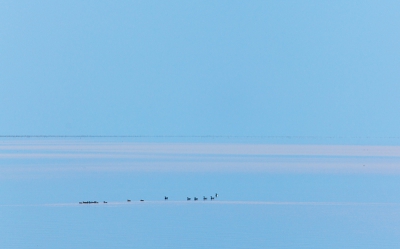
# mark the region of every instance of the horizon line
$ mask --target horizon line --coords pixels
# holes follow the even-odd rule
[[[289,135],[281,136],[259,135],[0,135],[0,138],[262,138],[295,139],[400,139],[400,136],[311,136],[303,136]]]

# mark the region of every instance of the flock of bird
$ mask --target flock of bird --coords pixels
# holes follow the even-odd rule
[[[217,193],[213,196],[210,196],[210,200],[215,200],[213,199],[218,198],[218,194]],[[208,198],[204,196],[203,197],[203,201],[206,201]],[[164,200],[168,200],[168,196],[166,196],[165,195]],[[191,197],[187,197],[187,201],[190,201],[191,199]],[[194,197],[193,200],[196,201],[199,199],[196,197]]]
[[[97,204],[100,202],[94,201],[81,201],[83,202],[79,202],[79,204]],[[210,196],[210,200],[215,200],[213,199],[218,198],[218,194],[217,193],[213,196]],[[192,198],[190,197],[186,197],[187,201],[191,201]],[[208,198],[205,196],[203,196],[203,201],[206,201]],[[164,196],[164,200],[166,201],[168,200],[168,196]],[[193,198],[194,201],[198,201],[198,198],[196,197]],[[129,200],[128,198],[127,202],[131,202],[130,198]],[[106,202],[108,201],[103,201],[104,204],[108,203]],[[139,201],[143,202],[144,200],[142,199]]]

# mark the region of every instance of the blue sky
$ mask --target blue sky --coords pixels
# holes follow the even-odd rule
[[[0,7],[0,130],[2,135],[28,134],[59,135],[198,135],[331,136],[399,136],[399,53],[400,5],[398,1],[130,1],[38,1],[1,1]]]

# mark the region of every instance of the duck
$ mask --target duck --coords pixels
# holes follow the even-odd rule
[[[207,199],[204,195],[203,198],[204,201],[207,200]]]
[[[163,198],[166,200],[168,200],[168,197],[166,196]]]
[[[132,201],[128,199],[127,202],[131,202]]]
[[[194,201],[197,201],[199,199],[196,197],[194,197]]]
[[[192,199],[188,197],[187,196],[187,201],[190,201]]]

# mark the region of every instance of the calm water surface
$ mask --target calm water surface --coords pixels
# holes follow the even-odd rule
[[[127,151],[123,154],[120,147],[98,152],[97,148],[77,146],[74,150],[64,144],[56,149],[46,146],[36,147],[31,144],[22,148],[3,143],[0,158],[0,248],[157,248],[400,248],[400,180],[398,174],[377,173],[287,172],[277,172],[265,170],[244,170],[247,162],[270,164],[272,157],[231,155],[164,156],[148,154],[143,158],[143,152]],[[378,158],[350,157],[352,163],[387,162],[392,166],[399,160],[395,155],[383,160]],[[142,162],[151,162],[154,169],[130,168],[130,164],[140,166]],[[228,163],[241,161],[241,170],[229,170]],[[108,204],[79,205],[78,201],[104,201]],[[294,161],[305,158],[281,155],[277,160]],[[190,170],[171,167],[175,164],[193,163]],[[212,202],[200,200],[204,196],[209,196],[219,193],[218,199]],[[316,160],[332,160],[337,163],[346,159],[330,157]],[[186,197],[199,197],[200,201],[186,201]],[[220,170],[209,170],[220,163],[224,165]],[[203,164],[209,168],[199,169]],[[168,196],[169,200],[164,202],[164,196]]]
[[[193,203],[189,204],[173,203],[130,203],[132,204],[85,206],[35,206],[1,207],[1,248],[74,248],[78,247],[93,248],[395,248],[399,246],[400,225],[399,205],[294,205],[242,204],[217,204]]]

